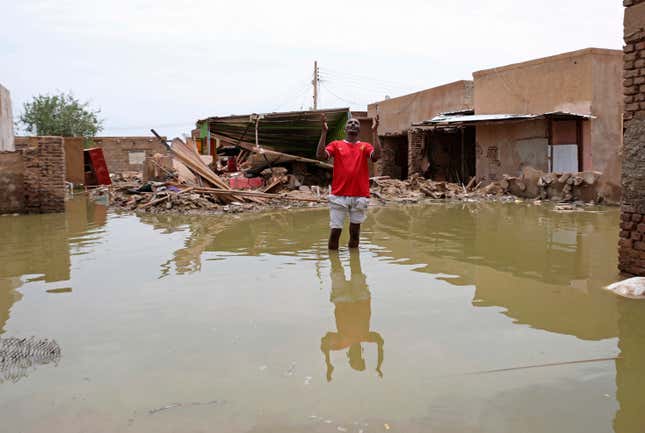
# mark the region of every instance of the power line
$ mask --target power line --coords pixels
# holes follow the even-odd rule
[[[364,104],[354,101],[349,100],[339,96],[325,85],[321,83],[322,87],[324,87],[331,95],[344,102],[354,105],[358,105],[363,106],[369,104]]]

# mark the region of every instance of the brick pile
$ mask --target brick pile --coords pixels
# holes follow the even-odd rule
[[[45,136],[41,137],[16,137],[16,149],[21,152],[24,166],[23,176],[24,180],[24,212],[31,213],[64,212],[65,208],[65,160],[63,138]]]
[[[624,110],[625,130],[623,150],[622,173],[623,203],[621,210],[621,226],[619,245],[619,270],[636,275],[645,275],[645,177],[643,173],[645,169],[645,0],[625,0],[623,5],[627,7],[625,12],[624,45],[624,85],[625,105]]]

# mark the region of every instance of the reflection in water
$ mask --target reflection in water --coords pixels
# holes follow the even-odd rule
[[[338,251],[330,251],[331,273],[331,295],[330,300],[335,306],[335,319],[337,332],[328,332],[321,340],[321,350],[324,354],[327,369],[326,376],[328,381],[332,381],[332,373],[334,368],[330,360],[330,351],[338,351],[348,348],[347,355],[350,367],[358,371],[364,371],[366,366],[361,343],[373,343],[377,344],[378,358],[376,369],[379,376],[384,377],[381,368],[383,361],[383,349],[384,341],[379,333],[370,331],[371,303],[371,297],[366,277],[361,268],[360,252],[353,248],[350,252],[350,280],[346,279],[344,269]]]

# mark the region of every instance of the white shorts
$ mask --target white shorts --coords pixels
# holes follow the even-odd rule
[[[350,223],[355,224],[360,224],[365,221],[367,214],[367,209],[369,202],[369,197],[336,196],[331,194],[328,197],[330,212],[330,228],[335,229],[342,229],[347,215],[349,212]]]

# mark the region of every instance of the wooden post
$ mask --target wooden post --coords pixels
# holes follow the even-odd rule
[[[465,162],[465,156],[464,131],[465,127],[461,127],[463,128],[460,128],[461,142],[461,176],[462,183],[466,183]]]
[[[317,111],[318,103],[318,89],[319,75],[317,61],[315,61],[314,64],[314,71],[312,83],[313,85],[313,109]]]

